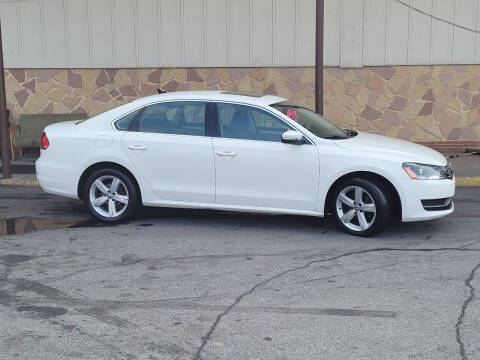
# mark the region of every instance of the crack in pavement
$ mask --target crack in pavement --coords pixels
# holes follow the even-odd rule
[[[394,251],[399,252],[426,252],[449,251],[472,252],[480,252],[480,249],[469,249],[460,247],[424,248],[413,249],[397,248],[376,248],[353,251],[327,258],[309,261],[308,263],[291,268],[283,271],[254,285],[253,287],[237,296],[232,304],[227,307],[223,312],[219,314],[205,335],[201,339],[201,343],[196,352],[192,360],[200,360],[204,349],[223,317],[230,313],[245,297],[251,294],[261,287],[283,276],[293,272],[305,269],[314,264],[328,262],[355,255],[360,255],[369,253]],[[466,284],[473,290],[467,278]],[[466,360],[466,358],[462,358],[462,360]],[[478,269],[479,265],[474,270]],[[473,271],[471,275],[473,277]]]
[[[337,277],[341,277],[343,276],[362,273],[374,270],[376,270],[388,267],[392,267],[396,265],[406,263],[410,261],[403,261],[401,262],[389,263],[382,265],[374,267],[371,267],[363,269],[356,271],[340,273],[327,276],[323,277],[306,280],[297,282],[294,284],[302,284],[325,280]]]
[[[469,247],[473,245],[479,244],[480,242],[480,240],[475,240],[477,241],[472,241],[468,243],[461,247],[464,248]]]
[[[463,323],[466,313],[468,307],[475,295],[475,289],[472,284],[472,282],[475,276],[476,271],[480,269],[480,263],[478,263],[472,270],[469,275],[465,281],[465,286],[471,290],[469,295],[462,305],[460,314],[457,321],[455,329],[456,333],[456,340],[459,346],[460,358],[463,360],[467,360],[468,358],[465,351],[465,346],[461,334],[461,327]]]

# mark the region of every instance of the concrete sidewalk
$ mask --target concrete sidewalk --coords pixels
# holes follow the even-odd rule
[[[461,155],[449,159],[454,169],[456,178],[456,183],[457,187],[480,187],[480,155],[470,154],[459,154]],[[34,160],[17,160],[12,162],[12,169],[14,173],[11,179],[3,179],[1,175],[0,175],[0,185],[21,186],[38,186],[38,182],[35,175]],[[1,161],[0,163],[0,174],[1,174]],[[15,172],[16,169],[20,171]]]

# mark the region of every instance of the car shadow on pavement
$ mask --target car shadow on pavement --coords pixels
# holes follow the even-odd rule
[[[332,216],[324,218],[307,216],[285,215],[271,215],[267,214],[234,212],[198,209],[162,208],[145,207],[140,210],[135,218],[128,223],[114,224],[103,224],[90,217],[80,200],[60,199],[43,208],[33,216],[15,217],[0,219],[0,235],[7,235],[20,234],[58,228],[80,228],[113,227],[127,224],[142,227],[169,225],[182,226],[195,226],[201,228],[221,228],[229,230],[237,230],[280,231],[319,235],[332,234],[348,237],[353,239],[354,237],[343,232],[338,228]],[[393,220],[389,227],[375,237],[384,241],[413,240],[427,240],[444,232],[451,232],[452,223],[456,224],[455,214],[444,219],[423,222],[403,223],[397,220]]]
[[[284,215],[273,215],[253,213],[243,213],[207,210],[201,210],[166,208],[147,208],[134,222],[141,222],[140,226],[149,226],[150,224],[165,221],[177,223],[181,225],[185,223],[201,227],[217,226],[237,228],[258,228],[264,230],[295,230],[304,233],[317,232],[320,236],[329,233],[354,237],[344,232],[338,228],[333,217],[328,215],[324,218],[306,216]],[[387,241],[410,240],[427,240],[451,228],[451,224],[443,219],[420,222],[413,222],[403,223],[398,219],[392,219],[390,225],[381,233],[374,237]]]
[[[254,213],[247,213],[211,210],[182,209],[172,208],[145,208],[137,218],[136,220],[146,222],[150,220],[176,222],[181,223],[186,222],[200,226],[225,225],[223,226],[255,227],[272,228],[287,227],[291,229],[299,228],[306,229],[311,229],[317,231],[323,228],[330,230],[335,228],[333,223],[324,218],[306,216],[284,215],[274,215]]]

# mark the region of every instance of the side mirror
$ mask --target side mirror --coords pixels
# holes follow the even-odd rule
[[[293,130],[289,130],[283,133],[282,134],[281,139],[283,143],[298,145],[304,144],[306,139],[302,133],[298,131]]]

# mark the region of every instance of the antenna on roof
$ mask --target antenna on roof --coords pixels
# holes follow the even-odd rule
[[[167,92],[161,89],[157,89],[157,94],[163,94]]]

